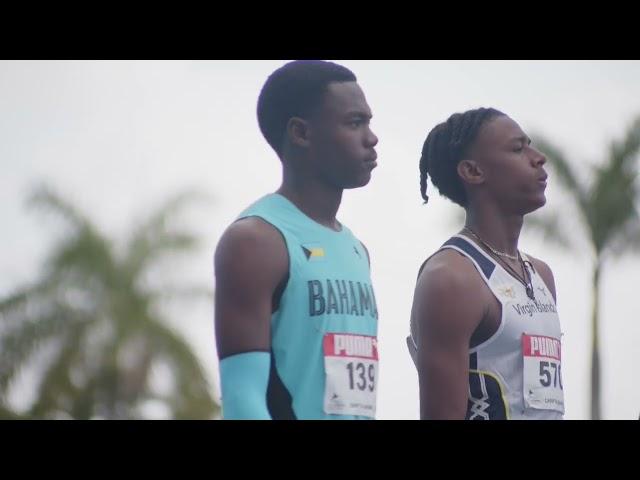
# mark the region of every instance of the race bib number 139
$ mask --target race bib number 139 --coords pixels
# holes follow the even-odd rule
[[[377,338],[372,336],[334,333],[326,333],[323,339],[323,347],[325,370],[326,376],[324,402],[324,411],[329,414],[358,415],[375,418],[378,359]]]

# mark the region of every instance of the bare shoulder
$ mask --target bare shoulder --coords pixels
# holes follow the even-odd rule
[[[289,257],[285,241],[280,232],[272,225],[256,217],[252,217],[239,220],[230,225],[221,237],[215,253],[214,266],[216,289],[216,305],[220,302],[225,305],[235,305],[264,303],[270,300],[275,291],[288,275],[289,267]]]
[[[480,279],[475,268],[472,264],[469,259],[456,251],[449,249],[444,249],[433,255],[426,263],[418,279],[418,284],[425,288],[435,289],[438,291],[453,289],[466,289],[469,287],[477,286]]]
[[[470,336],[480,322],[485,311],[487,303],[490,299],[487,294],[488,290],[470,260],[454,250],[446,249],[435,254],[428,260],[419,276],[414,295],[413,311],[414,319],[420,331],[420,324],[426,327],[425,332],[433,328],[450,331],[454,329],[464,336]]]
[[[250,270],[260,270],[266,268],[277,271],[286,271],[288,264],[288,256],[285,242],[280,232],[273,226],[258,217],[247,217],[231,224],[225,231],[221,237],[215,252],[215,259],[216,269],[222,268],[245,267]]]

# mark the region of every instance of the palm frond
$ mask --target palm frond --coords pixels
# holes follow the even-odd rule
[[[210,418],[218,409],[212,395],[212,391],[201,363],[185,340],[164,323],[151,320],[148,324],[148,330],[154,340],[156,349],[169,364],[172,368],[177,382],[177,387],[171,399],[171,404],[174,411],[175,418]]]
[[[67,221],[70,225],[76,229],[91,227],[91,222],[80,211],[58,194],[51,188],[45,185],[40,185],[34,189],[28,199],[28,205],[58,214]]]

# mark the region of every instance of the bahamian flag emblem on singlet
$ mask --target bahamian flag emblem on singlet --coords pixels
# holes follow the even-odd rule
[[[306,245],[302,245],[302,249],[308,261],[309,260],[319,260],[325,257],[325,252],[324,248],[317,244],[308,244]]]

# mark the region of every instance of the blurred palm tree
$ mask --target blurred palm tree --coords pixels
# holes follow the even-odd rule
[[[205,288],[154,287],[147,280],[154,267],[178,252],[190,253],[198,245],[194,234],[172,229],[169,225],[172,218],[197,195],[188,193],[175,197],[134,229],[122,250],[117,250],[111,240],[101,233],[90,220],[72,205],[46,187],[41,187],[31,196],[31,203],[62,216],[70,230],[54,247],[47,259],[41,278],[0,301],[0,418],[56,418],[62,415],[76,419],[100,418],[113,419],[142,418],[145,404],[160,402],[171,418],[181,419],[212,418],[219,411],[201,364],[189,345],[168,323],[158,305],[168,297],[197,295],[212,299],[212,293]],[[17,414],[3,401],[21,369],[39,361],[40,372],[35,401],[27,412]],[[170,375],[172,386],[161,389],[152,381],[162,368]]]
[[[546,154],[556,178],[568,194],[574,206],[584,234],[591,247],[593,301],[591,321],[592,338],[591,367],[591,402],[590,413],[592,419],[601,419],[601,387],[599,331],[599,305],[601,281],[604,267],[610,259],[633,251],[640,252],[640,218],[637,205],[640,189],[637,181],[638,157],[640,150],[640,116],[629,127],[623,138],[611,142],[606,160],[599,166],[590,168],[589,180],[582,180],[586,176],[578,175],[560,148],[541,136],[535,136],[533,144]],[[527,217],[526,224],[542,232],[546,238],[567,249],[573,249],[575,234],[566,231],[566,211],[561,212],[563,219],[556,213],[535,214]]]

